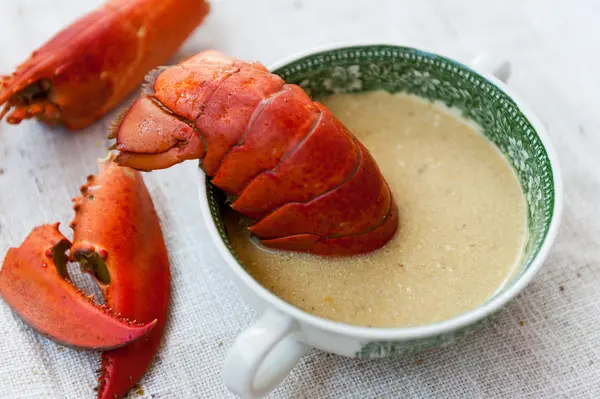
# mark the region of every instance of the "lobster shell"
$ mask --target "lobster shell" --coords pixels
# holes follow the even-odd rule
[[[49,124],[61,123],[71,129],[81,129],[93,123],[113,108],[138,86],[147,72],[168,60],[182,43],[203,20],[209,11],[209,5],[203,0],[112,0],[97,9],[80,18],[61,31],[36,51],[12,75],[0,77],[0,106],[5,105],[4,110],[0,112],[0,120],[7,113],[7,122],[15,124],[26,118],[36,117]]]
[[[99,161],[100,173],[88,177],[87,183],[81,187],[81,196],[74,199],[75,216],[71,224],[74,233],[71,258],[80,262],[85,270],[94,277],[103,293],[107,305],[114,312],[139,322],[157,321],[153,330],[146,336],[124,347],[102,353],[101,372],[99,379],[98,399],[106,399],[124,396],[141,378],[149,366],[159,348],[167,318],[170,292],[170,269],[168,255],[158,218],[150,195],[139,172],[131,169],[119,167],[111,156]],[[101,274],[102,268],[106,269],[106,275]]]
[[[0,274],[0,296],[23,321],[38,333],[59,344],[79,349],[96,350],[109,350],[123,347],[148,335],[157,323],[155,319],[144,325],[133,324],[131,321],[115,315],[110,308],[96,304],[73,285],[67,270],[67,256],[64,252],[72,246],[69,240],[59,232],[58,223],[37,226],[18,248],[10,248],[5,258]]]
[[[71,224],[73,231],[73,244],[58,231],[58,224],[41,226],[34,229],[20,247],[9,249],[0,273],[0,296],[18,316],[37,332],[61,344],[84,349],[103,350],[97,395],[98,399],[113,399],[125,396],[145,373],[159,348],[167,318],[170,292],[170,269],[168,256],[159,221],[150,195],[139,172],[118,166],[111,156],[99,161],[100,173],[87,177],[87,183],[81,186],[81,195],[73,199],[75,216]],[[68,259],[79,262],[82,269],[93,277],[103,293],[106,305],[98,306],[71,283],[66,266]],[[65,253],[70,248],[70,257]]]
[[[232,208],[257,221],[249,230],[268,247],[327,255],[350,255],[372,251],[386,244],[396,232],[398,224],[397,209],[388,186],[371,154],[323,104],[315,102],[298,86],[286,83],[259,63],[244,62],[212,51],[196,55],[178,65],[151,73],[147,94],[139,98],[128,111],[111,136],[116,138],[115,148],[120,152],[116,160],[119,164],[143,170],[161,169],[188,159],[200,159],[202,168],[212,179],[212,183],[234,198]]]

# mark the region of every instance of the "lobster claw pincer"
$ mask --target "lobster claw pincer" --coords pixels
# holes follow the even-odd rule
[[[99,306],[87,297],[70,282],[66,266],[68,257],[65,252],[71,247],[71,243],[58,231],[58,223],[53,225],[43,225],[33,230],[20,247],[9,249],[0,274],[0,294],[5,301],[22,320],[37,332],[60,344],[81,349],[106,350],[119,348],[145,336],[155,327],[157,320],[142,325],[136,324],[116,316],[105,306]]]

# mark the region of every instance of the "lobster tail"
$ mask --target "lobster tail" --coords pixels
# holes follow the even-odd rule
[[[323,105],[313,102],[299,86],[287,84],[260,64],[242,62],[212,51],[199,54],[158,74],[152,84],[152,93],[137,100],[116,129],[116,149],[120,151],[116,161],[122,165],[145,170],[164,168],[187,159],[198,158],[204,170],[212,179],[212,183],[234,198],[232,208],[257,221],[250,229],[265,245],[276,248],[330,255],[347,255],[367,252],[383,246],[395,234],[398,223],[397,211],[387,184],[371,154]]]

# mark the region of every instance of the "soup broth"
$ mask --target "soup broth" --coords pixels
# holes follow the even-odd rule
[[[520,185],[511,167],[492,143],[481,134],[478,127],[446,108],[413,96],[375,91],[366,93],[334,95],[322,101],[372,153],[389,185],[399,210],[399,231],[386,246],[372,253],[353,257],[327,258],[298,253],[269,251],[257,246],[246,229],[247,222],[233,211],[227,211],[225,221],[232,244],[249,273],[265,287],[288,302],[313,314],[345,323],[377,327],[396,327],[422,325],[453,317],[483,303],[508,281],[520,259],[526,230],[526,208]]]

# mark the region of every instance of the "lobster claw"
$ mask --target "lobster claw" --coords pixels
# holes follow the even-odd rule
[[[81,196],[74,199],[75,216],[71,224],[74,234],[71,258],[80,262],[83,269],[94,277],[103,292],[106,303],[112,310],[125,317],[144,322],[157,320],[155,328],[146,337],[120,349],[103,352],[98,393],[99,398],[112,398],[124,396],[140,379],[152,361],[159,347],[167,316],[170,291],[170,274],[168,257],[159,222],[152,200],[145,186],[140,172],[124,167],[119,167],[114,161],[114,157],[110,155],[100,162],[100,173],[95,176],[89,176],[86,184],[81,187]]]
[[[33,230],[21,246],[9,250],[0,273],[0,295],[17,314],[36,331],[59,343],[79,348],[103,350],[101,372],[99,379],[98,398],[112,399],[122,397],[135,385],[145,372],[157,352],[165,325],[170,296],[170,274],[168,257],[159,222],[153,203],[139,172],[116,164],[110,154],[106,159],[100,161],[100,174],[89,176],[86,184],[81,187],[81,196],[73,199],[75,216],[71,224],[74,232],[73,244],[58,231],[58,224],[41,226]],[[70,260],[79,262],[83,271],[91,274],[103,292],[106,306],[100,307],[73,286],[67,273],[66,264],[69,258],[65,253],[70,247]]]
[[[147,335],[155,326],[158,321],[152,320],[142,325],[134,324],[124,319],[117,317],[105,306],[99,306],[75,287],[70,281],[66,266],[67,258],[65,252],[72,244],[58,231],[58,223],[53,225],[43,225],[33,230],[19,248],[9,249],[0,274],[0,295],[16,314],[27,324],[37,332],[60,344],[80,349],[107,350],[118,348],[129,344]]]
[[[36,51],[9,76],[0,76],[0,108],[4,103],[4,110],[0,109],[0,120],[6,115],[7,123],[16,124],[23,120],[35,117],[48,124],[62,123],[69,129],[80,129],[90,125],[116,106],[142,82],[145,75],[149,70],[167,62],[183,42],[204,19],[209,11],[209,4],[202,0],[110,0],[99,8],[83,16],[61,31]]]

